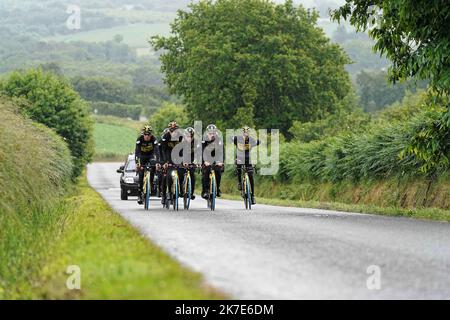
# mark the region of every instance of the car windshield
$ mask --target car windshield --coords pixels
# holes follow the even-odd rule
[[[136,167],[136,164],[134,159],[132,159],[128,161],[127,165],[125,170],[128,171],[135,171]]]

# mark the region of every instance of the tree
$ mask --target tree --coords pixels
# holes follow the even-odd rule
[[[43,71],[47,72],[51,72],[58,76],[63,76],[63,73],[61,68],[58,63],[54,62],[49,62],[51,63],[45,63],[40,65],[40,67]]]
[[[278,128],[286,135],[294,120],[309,121],[322,118],[343,108],[343,100],[351,90],[349,78],[343,66],[350,61],[339,46],[331,43],[322,30],[316,26],[318,15],[316,11],[306,10],[301,6],[294,7],[293,2],[289,0],[284,4],[277,5],[271,2],[262,0],[205,0],[189,6],[189,11],[179,11],[177,17],[171,26],[172,35],[168,37],[153,37],[151,43],[156,50],[164,49],[161,55],[162,70],[165,74],[165,80],[172,93],[182,96],[190,117],[209,123],[212,118],[221,127],[234,128],[241,124],[244,114],[246,119],[252,119],[256,126],[264,128]]]
[[[76,91],[80,94],[83,99],[91,101],[102,101],[111,103],[134,104],[134,99],[131,84],[125,81],[110,79],[102,77],[76,77],[72,79],[72,83]]]
[[[0,84],[0,93],[10,97],[15,97],[25,99],[26,103],[21,104],[22,111],[32,119],[45,125],[53,129],[66,140],[74,161],[74,178],[81,174],[85,164],[92,159],[92,123],[88,113],[87,107],[80,97],[64,79],[51,73],[45,72],[40,69],[32,69],[26,72],[14,72]]]
[[[124,36],[120,34],[116,34],[113,39],[115,42],[119,44],[123,42],[124,38]]]
[[[448,30],[449,20],[449,5],[448,0],[437,0],[433,1],[423,0],[347,0],[346,4],[333,12],[332,17],[338,21],[342,19],[347,20],[360,31],[365,31],[369,29],[369,34],[376,42],[374,48],[389,58],[394,63],[390,69],[390,79],[394,82],[416,76],[421,79],[429,79],[436,90],[448,92],[450,85],[450,39]],[[381,8],[381,22],[375,28],[370,28],[375,12],[375,8]]]
[[[387,81],[387,73],[383,71],[375,72],[377,71],[369,72],[363,70],[357,75],[356,80],[360,98],[360,102],[365,111],[371,112],[383,109],[387,106],[400,101],[405,97],[407,91],[416,92],[417,88],[426,88],[426,81],[421,81],[415,85],[410,82],[392,84]]]

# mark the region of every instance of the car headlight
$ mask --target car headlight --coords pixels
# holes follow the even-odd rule
[[[124,182],[127,184],[133,184],[134,182],[134,178],[132,177],[128,177],[124,179]]]

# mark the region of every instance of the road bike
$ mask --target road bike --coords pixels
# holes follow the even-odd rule
[[[247,210],[251,210],[252,208],[252,191],[249,176],[249,172],[251,173],[256,172],[256,168],[254,166],[250,165],[241,165],[241,168],[243,176],[241,180],[242,184],[241,187],[241,195],[243,198],[246,211]]]
[[[154,193],[153,195],[159,198],[161,197],[162,190],[161,189],[161,182],[162,176],[161,169],[160,169],[155,172],[155,173],[153,181],[153,187]]]
[[[192,187],[191,169],[193,169],[193,167],[196,171],[198,167],[196,164],[191,164],[186,167],[185,166],[185,171],[183,183],[184,204],[184,208],[185,210],[189,210],[192,193],[193,185]]]
[[[217,180],[215,170],[216,167],[223,168],[215,164],[211,164],[210,166],[209,181],[210,182],[208,195],[207,200],[207,206],[211,211],[215,211],[216,206],[217,190]]]
[[[150,204],[150,198],[152,194],[152,192],[154,181],[150,181],[151,179],[151,171],[155,171],[156,167],[156,163],[153,161],[149,161],[144,167],[144,169],[143,190],[142,190],[144,197],[144,208],[145,210],[149,210]]]
[[[178,201],[180,192],[180,181],[178,173],[178,168],[179,170],[180,166],[174,165],[169,165],[172,169],[170,172],[172,180],[172,184],[171,191],[172,199],[168,200],[166,197],[166,201],[171,200],[174,212],[179,210],[179,205]],[[168,209],[170,208],[170,203],[165,207]]]

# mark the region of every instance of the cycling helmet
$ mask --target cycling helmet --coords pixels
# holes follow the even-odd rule
[[[169,130],[172,131],[173,131],[179,128],[179,127],[176,121],[171,121],[168,125]]]
[[[189,127],[185,129],[185,134],[189,136],[193,137],[195,133],[195,130],[191,127]]]
[[[249,133],[250,129],[251,128],[247,126],[243,126],[242,128],[242,132],[245,133]]]
[[[217,132],[217,128],[216,125],[212,124],[211,124],[207,126],[206,131],[209,133],[213,133]]]
[[[153,130],[153,128],[149,125],[145,125],[143,129],[142,128],[142,133],[145,134],[151,134]]]

